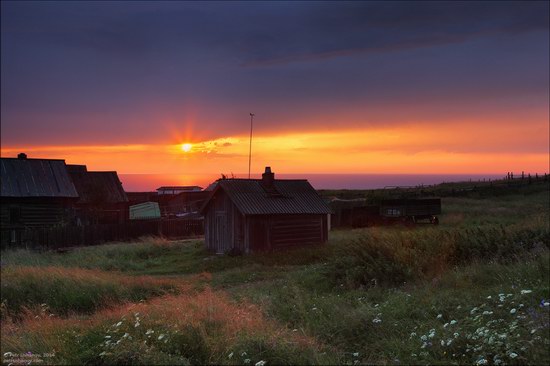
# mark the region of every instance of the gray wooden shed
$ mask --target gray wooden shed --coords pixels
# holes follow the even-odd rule
[[[288,247],[325,243],[328,238],[330,208],[317,193],[307,180],[276,180],[270,168],[266,167],[261,179],[223,179],[218,181],[216,187],[201,209],[205,217],[205,242],[208,249],[217,253],[237,252],[246,253],[257,251],[266,251]]]

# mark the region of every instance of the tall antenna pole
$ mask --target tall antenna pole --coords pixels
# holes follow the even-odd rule
[[[248,175],[248,179],[250,179],[251,163],[251,151],[252,139],[253,123],[253,119],[255,115],[252,113],[250,113],[251,120],[250,131],[250,135],[249,154],[249,160]]]

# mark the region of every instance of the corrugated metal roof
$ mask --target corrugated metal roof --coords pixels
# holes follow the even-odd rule
[[[0,185],[1,197],[42,197],[77,198],[78,194],[72,181],[67,171],[65,160],[38,159],[1,158]]]
[[[274,180],[273,185],[275,189],[279,194],[275,195],[268,192],[261,184],[262,180],[256,179],[229,179],[218,181],[218,186],[211,197],[220,189],[223,189],[241,212],[246,215],[277,214],[326,214],[331,213],[331,209],[317,193],[307,180]],[[206,209],[208,202],[206,202],[202,211]]]
[[[128,202],[128,199],[116,172],[104,172],[82,171],[71,171],[70,175],[81,199],[76,203],[117,203]]]

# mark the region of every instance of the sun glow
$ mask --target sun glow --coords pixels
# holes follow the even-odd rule
[[[187,152],[189,152],[192,148],[192,144],[188,143],[185,143],[181,145],[181,147],[182,151]]]

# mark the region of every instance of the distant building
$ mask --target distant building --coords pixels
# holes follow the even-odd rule
[[[126,221],[128,217],[128,204],[129,200],[115,171],[88,171],[85,165],[66,165],[79,196],[79,200],[75,203],[76,216],[81,224],[95,224],[120,223]]]
[[[270,168],[266,167],[261,179],[221,179],[201,209],[205,217],[205,243],[208,249],[218,253],[224,253],[232,251],[244,253],[277,249],[288,247],[324,243],[328,238],[329,223],[327,218],[332,211],[307,180],[276,180]]]
[[[164,186],[157,188],[158,195],[176,195],[183,192],[197,192],[202,191],[202,187],[196,186]]]
[[[50,159],[28,159],[26,154],[19,154],[18,158],[0,158],[0,183],[1,191],[0,226],[2,230],[2,244],[19,242],[21,229],[36,227],[47,227],[65,225],[74,219],[73,207],[79,197],[77,191],[69,174],[64,160]]]

